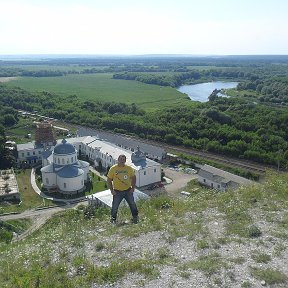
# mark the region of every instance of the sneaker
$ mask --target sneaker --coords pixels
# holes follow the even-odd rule
[[[137,224],[139,220],[138,217],[138,216],[134,217],[133,217],[131,221],[132,221],[133,224]]]
[[[116,225],[116,219],[112,218],[111,217],[110,222],[111,224]]]

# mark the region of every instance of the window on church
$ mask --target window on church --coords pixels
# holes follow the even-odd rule
[[[62,164],[66,163],[64,162],[64,158],[62,158]]]
[[[60,159],[58,157],[58,164],[60,164]]]
[[[65,184],[67,183],[64,183],[64,187],[65,189],[67,185]]]
[[[146,175],[146,171],[144,171],[144,175]]]
[[[49,178],[46,178],[46,184],[49,184]]]
[[[154,169],[154,173],[156,173],[156,169]]]
[[[73,163],[73,157],[71,157],[71,163]]]
[[[24,153],[22,153],[22,157],[24,157]]]
[[[30,156],[30,152],[27,152],[27,156]]]

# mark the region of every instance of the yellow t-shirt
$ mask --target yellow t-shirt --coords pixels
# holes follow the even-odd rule
[[[110,168],[110,169],[107,175],[107,177],[111,179],[113,182],[113,188],[117,190],[123,191],[129,189],[131,186],[131,177],[135,175],[133,168],[129,166],[125,165],[123,166],[125,167],[121,167],[116,164]]]

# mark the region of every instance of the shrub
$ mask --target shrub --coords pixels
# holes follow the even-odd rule
[[[248,230],[248,237],[251,238],[257,238],[261,236],[262,234],[261,230],[257,227],[257,226],[253,225],[249,227]]]
[[[285,274],[280,271],[271,269],[267,269],[255,268],[256,267],[252,268],[251,272],[253,276],[261,280],[263,280],[269,285],[271,285],[283,283],[288,283],[288,278]]]
[[[13,235],[12,231],[7,231],[6,229],[0,228],[0,242],[4,242],[8,244],[9,243],[12,241]]]

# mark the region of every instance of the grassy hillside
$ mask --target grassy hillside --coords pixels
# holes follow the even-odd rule
[[[288,283],[288,174],[270,176],[264,185],[243,188],[236,192],[230,191],[221,193],[201,187],[196,191],[197,183],[191,182],[185,190],[193,192],[190,197],[180,198],[158,197],[145,202],[139,203],[140,223],[136,225],[125,224],[130,217],[129,211],[122,207],[119,217],[120,224],[113,228],[109,222],[109,209],[98,208],[92,218],[87,218],[82,207],[56,215],[40,230],[24,240],[10,244],[0,244],[0,279],[1,287],[177,287],[287,287]]]
[[[18,86],[29,91],[47,91],[54,92],[60,95],[76,95],[83,99],[96,99],[100,101],[112,101],[130,104],[135,103],[141,107],[148,110],[161,107],[169,107],[179,103],[185,103],[190,100],[183,94],[170,87],[163,87],[141,83],[134,81],[120,80],[112,79],[112,74],[83,74],[79,75],[70,75],[59,77],[44,77],[40,78],[28,77],[24,77],[11,81],[6,85],[13,86]]]

